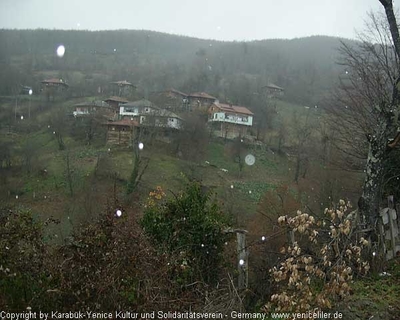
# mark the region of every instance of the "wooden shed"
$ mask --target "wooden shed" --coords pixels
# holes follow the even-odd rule
[[[122,145],[131,146],[136,133],[136,130],[139,125],[137,121],[128,119],[122,119],[122,120],[110,122],[107,123],[107,143],[110,144]]]

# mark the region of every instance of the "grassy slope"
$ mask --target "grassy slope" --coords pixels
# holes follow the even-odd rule
[[[246,216],[251,216],[256,210],[258,201],[265,192],[279,184],[292,184],[294,168],[293,159],[289,159],[286,155],[279,155],[269,149],[251,146],[246,146],[243,154],[253,154],[257,160],[253,166],[245,166],[240,178],[238,164],[233,161],[229,145],[217,141],[209,143],[206,159],[210,164],[187,161],[171,156],[160,146],[145,146],[143,156],[150,158],[149,166],[141,181],[142,200],[150,190],[158,185],[175,192],[181,188],[184,181],[181,172],[188,176],[194,176],[215,191],[226,205],[234,203],[231,214]],[[62,211],[50,212],[53,208],[49,203],[41,205],[39,199],[43,197],[57,198],[57,202],[71,203],[68,186],[65,180],[65,159],[67,151],[58,151],[57,144],[52,129],[47,127],[50,109],[36,113],[36,121],[42,124],[42,128],[29,136],[21,135],[15,137],[17,144],[21,146],[27,143],[32,143],[39,147],[36,163],[40,169],[45,169],[49,172],[44,178],[37,171],[29,175],[21,174],[12,178],[18,182],[13,193],[25,193],[19,198],[18,203],[22,203],[26,199],[28,205],[35,191],[35,199],[34,206],[39,205],[40,213],[53,214],[59,218],[65,215]],[[70,154],[71,166],[74,170],[74,188],[77,194],[81,193],[80,189],[85,188],[90,180],[96,164],[98,154],[106,151],[108,147],[87,147],[83,142],[75,141],[67,136],[64,139]],[[122,192],[131,173],[132,161],[132,153],[111,146],[110,159],[110,170],[117,173],[120,188]],[[288,124],[292,121],[293,114],[304,115],[310,112],[313,119],[317,119],[320,110],[310,109],[278,100],[276,102],[279,117],[283,117]],[[73,104],[81,100],[91,100],[93,97],[54,103],[59,107],[69,110]],[[286,128],[289,134],[285,144],[290,147],[293,140],[293,130],[290,125]],[[275,146],[276,141],[271,140],[271,146]],[[12,101],[7,107],[12,108]],[[229,171],[223,173],[222,168]]]
[[[107,154],[110,158],[110,170],[117,173],[119,198],[129,201],[124,193],[126,182],[130,176],[133,158],[130,151],[111,147],[111,152],[107,152],[108,146],[89,147],[66,136],[65,140],[74,172],[74,195],[71,197],[65,178],[65,158],[67,151],[59,151],[51,129],[44,127],[29,136],[21,134],[12,138],[20,146],[30,142],[39,147],[35,161],[37,169],[46,169],[48,174],[44,175],[37,170],[29,174],[17,172],[9,178],[13,187],[7,201],[14,208],[29,207],[42,219],[52,216],[62,221],[59,225],[51,227],[50,231],[63,240],[72,230],[73,226],[90,219],[100,210],[105,210],[107,200],[112,198],[112,180],[93,180],[93,174],[98,154]],[[143,177],[140,190],[140,199],[144,200],[149,191],[158,185],[173,192],[179,191],[185,180],[182,174],[193,175],[215,191],[225,210],[239,225],[245,225],[247,219],[256,212],[258,201],[265,191],[275,187],[281,183],[292,184],[294,163],[285,156],[277,154],[270,150],[247,146],[246,153],[254,154],[256,161],[252,167],[246,165],[240,178],[237,164],[233,160],[227,146],[220,142],[214,141],[209,144],[206,160],[210,163],[185,161],[169,155],[159,146],[145,146],[143,156],[150,158],[149,166]],[[354,284],[354,295],[349,298],[350,308],[343,308],[344,312],[349,313],[354,320],[356,315],[371,315],[396,307],[396,300],[400,291],[398,268],[396,275],[388,279],[376,278],[363,280]],[[305,108],[279,102],[280,113],[289,121],[293,112],[304,112]],[[46,123],[47,111],[38,115],[38,122]],[[96,203],[88,208],[88,202]],[[221,168],[228,169],[224,173]],[[72,101],[64,104],[71,105]],[[95,193],[89,192],[94,188]],[[14,198],[18,194],[18,199]]]
[[[12,205],[31,207],[34,212],[43,217],[53,216],[61,220],[63,224],[71,224],[65,218],[69,216],[77,221],[84,220],[85,212],[71,204],[76,203],[76,199],[90,183],[97,160],[98,153],[105,153],[108,147],[90,147],[67,136],[63,137],[69,151],[59,151],[52,127],[47,128],[50,109],[46,109],[35,114],[35,122],[40,124],[40,128],[35,132],[28,134],[20,134],[13,136],[13,140],[20,150],[27,145],[34,145],[37,150],[33,159],[34,171],[28,174],[24,172],[15,172],[13,176],[9,178],[12,186],[10,196],[8,200]],[[162,148],[145,146],[143,156],[150,158],[149,166],[144,175],[141,185],[142,199],[144,199],[148,191],[159,185],[174,192],[180,189],[185,181],[182,175],[193,176],[202,180],[204,184],[216,191],[226,203],[236,199],[239,203],[235,210],[250,214],[255,211],[256,205],[264,190],[288,179],[286,165],[288,165],[287,159],[276,155],[271,152],[254,149],[249,147],[246,153],[255,154],[256,160],[255,166],[245,166],[241,179],[239,178],[238,166],[231,158],[228,147],[218,142],[209,143],[207,159],[211,165],[183,160],[169,155]],[[110,171],[116,172],[118,177],[118,185],[122,193],[131,172],[133,158],[130,151],[118,149],[112,146],[109,154],[111,161]],[[74,180],[74,196],[69,195],[69,187],[66,180],[66,154],[69,153]],[[59,107],[64,108],[64,112],[77,102],[75,99],[55,104]],[[12,102],[2,105],[8,108],[12,108]],[[22,166],[23,162],[22,156],[18,156],[18,161]],[[39,171],[44,169],[48,171],[45,175]],[[229,188],[232,184],[236,187],[232,190]],[[224,173],[221,168],[228,169]],[[19,197],[15,199],[17,193]]]
[[[362,319],[387,320],[391,319],[396,320],[400,318],[400,307],[399,303],[400,299],[400,259],[398,258],[390,262],[387,272],[390,275],[385,275],[373,274],[366,278],[353,283],[353,293],[344,303],[337,307],[337,310],[343,311],[343,319]]]

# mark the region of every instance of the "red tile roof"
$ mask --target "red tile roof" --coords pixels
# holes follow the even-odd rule
[[[199,98],[210,99],[216,100],[218,99],[204,92],[196,92],[194,93],[189,94],[189,97],[195,98]]]
[[[253,115],[253,114],[250,110],[245,107],[240,106],[236,106],[222,103],[215,103],[211,106],[214,106],[225,112],[231,113],[244,114],[249,115]]]

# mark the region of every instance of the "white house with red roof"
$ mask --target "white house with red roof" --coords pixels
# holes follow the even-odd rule
[[[215,102],[210,107],[208,111],[209,115],[208,121],[214,129],[218,130],[217,134],[226,138],[233,138],[241,136],[244,136],[248,134],[248,129],[252,127],[253,123],[253,114],[250,110],[245,107]]]

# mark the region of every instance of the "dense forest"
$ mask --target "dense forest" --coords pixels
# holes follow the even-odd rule
[[[286,89],[288,101],[310,105],[317,104],[329,93],[343,69],[338,65],[340,40],[350,44],[352,41],[329,37],[319,36],[289,40],[277,39],[247,42],[226,42],[191,38],[147,31],[132,31],[128,30],[110,31],[8,30],[0,30],[0,37],[0,66],[3,71],[0,80],[0,94],[11,95],[13,83],[19,83],[37,87],[46,72],[57,70],[57,75],[65,79],[82,95],[94,94],[98,85],[106,85],[109,81],[127,79],[139,87],[145,95],[152,91],[162,90],[168,87],[175,87],[185,92],[205,91],[236,103],[246,105],[251,102],[251,94],[259,92],[262,86],[274,83]],[[58,61],[54,54],[58,44],[64,44],[66,51],[64,59]]]

